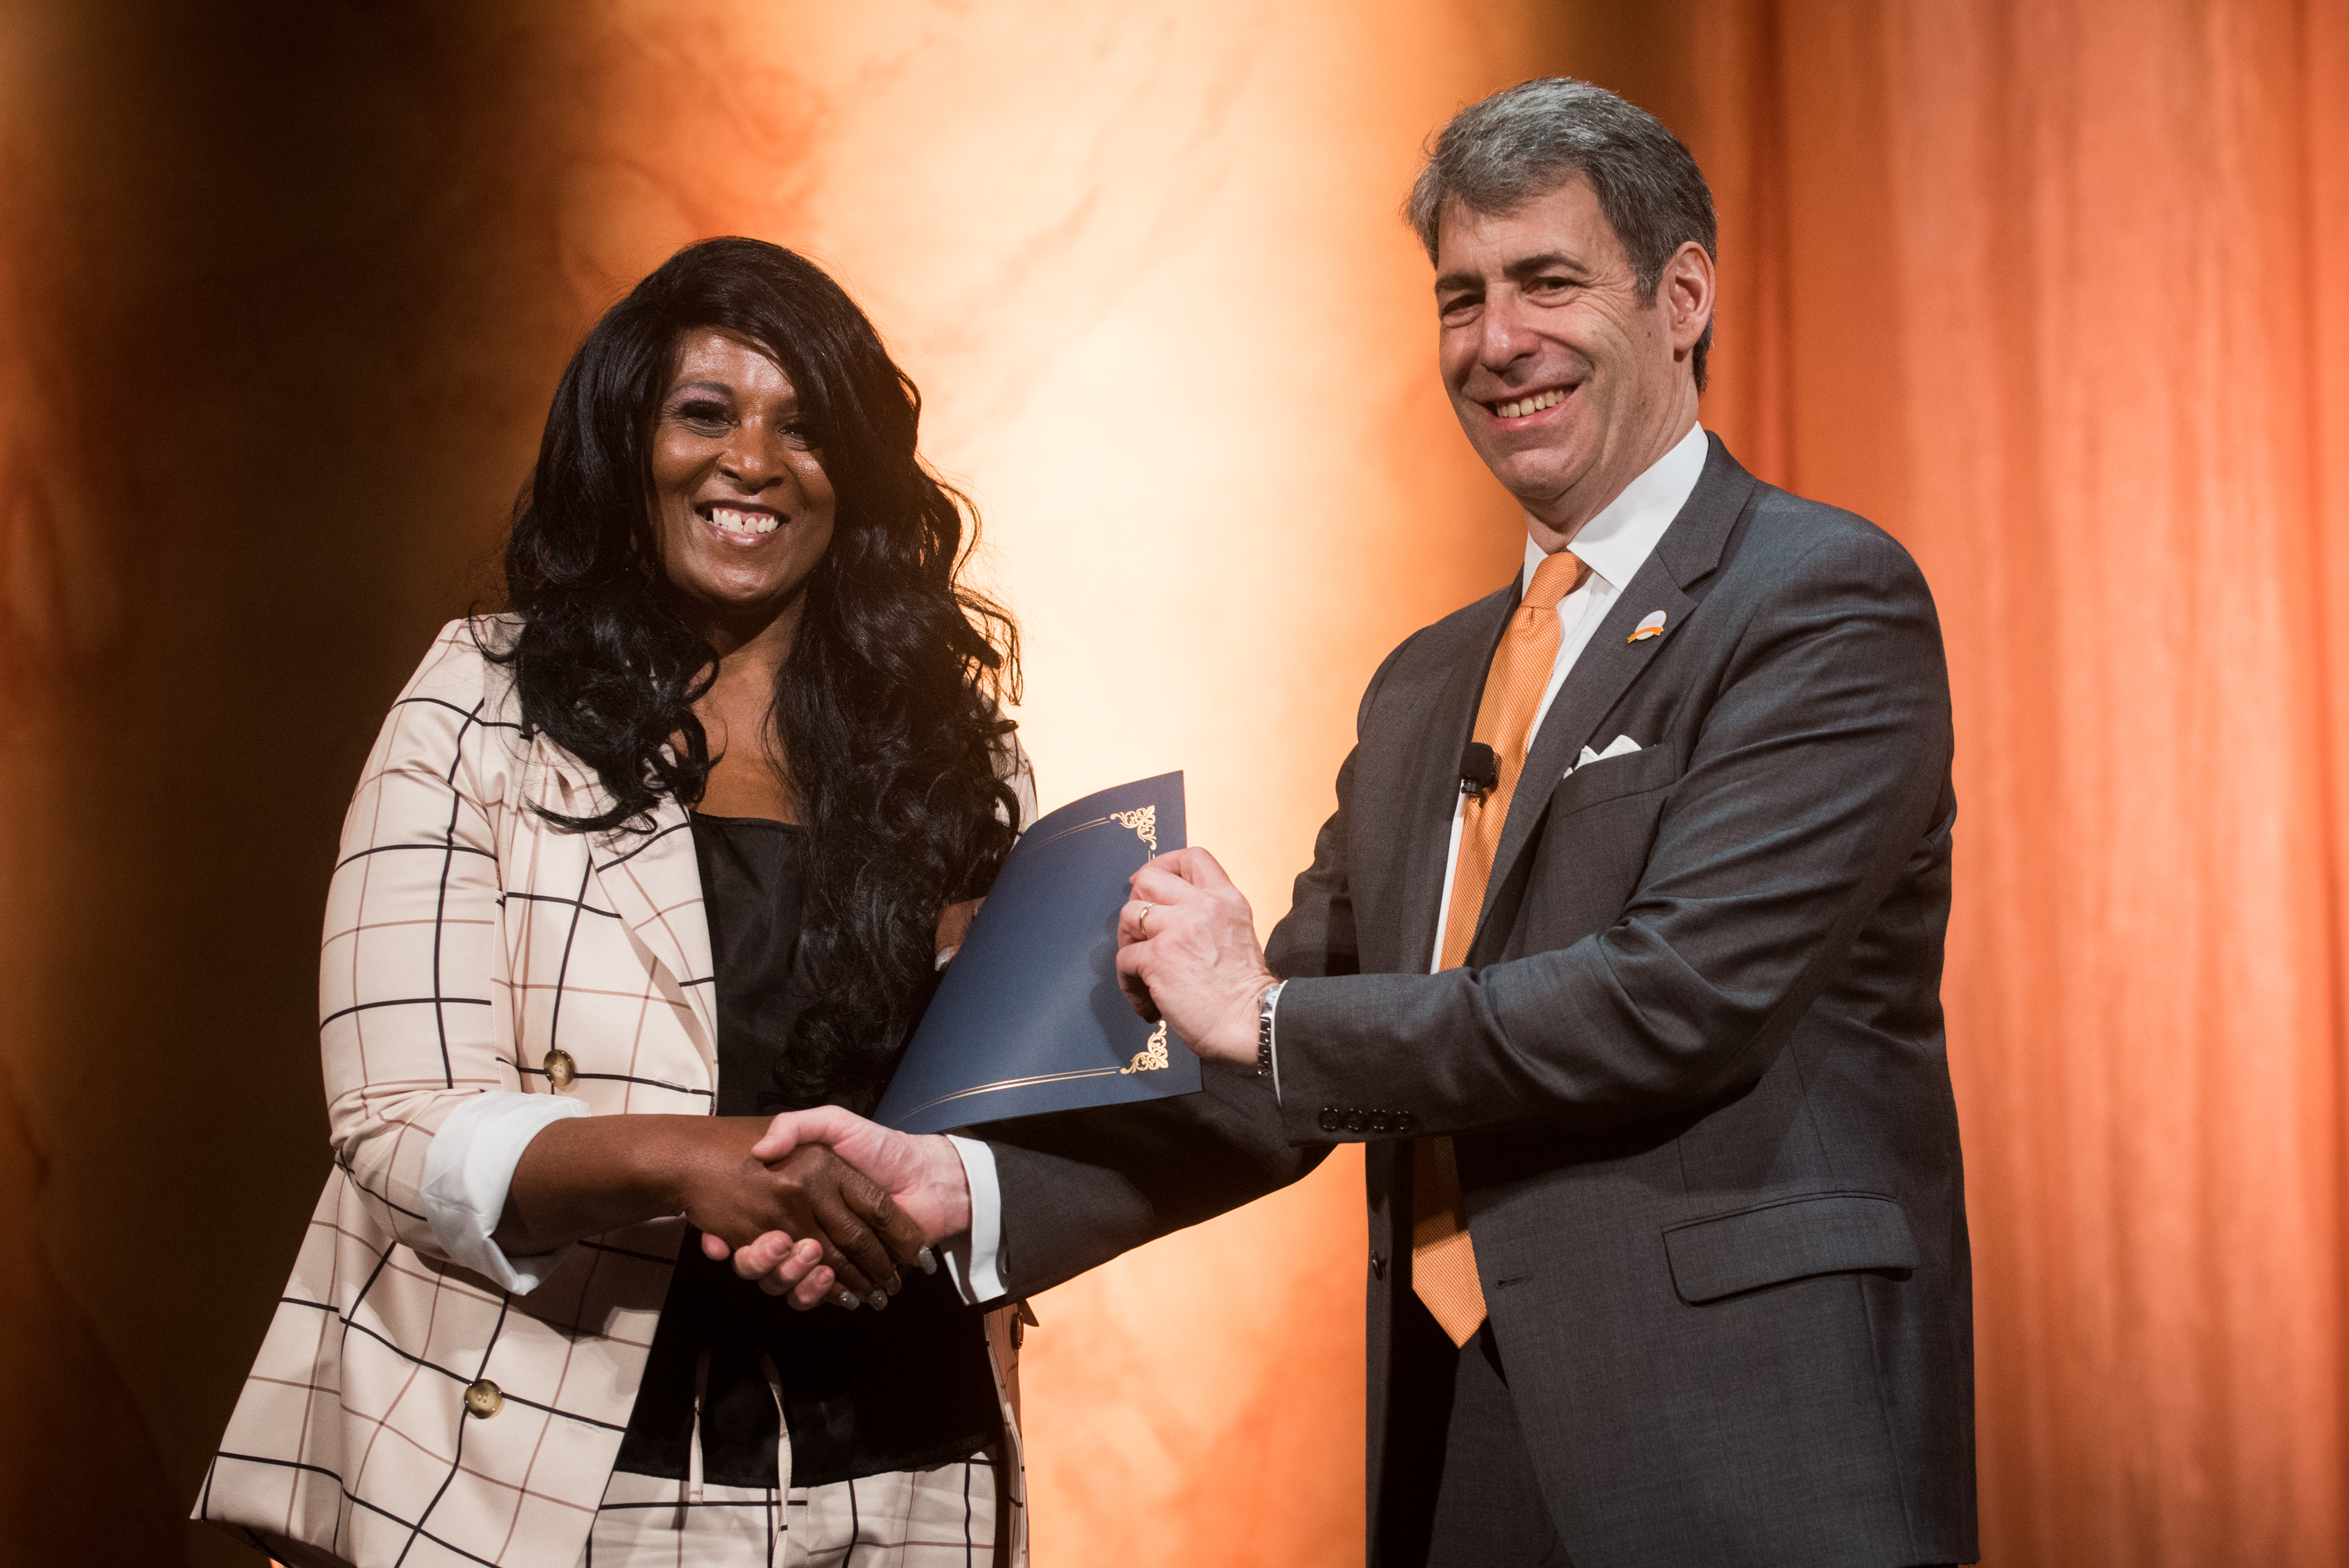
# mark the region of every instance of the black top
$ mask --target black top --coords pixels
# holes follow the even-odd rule
[[[768,1488],[777,1484],[778,1418],[762,1357],[778,1375],[792,1441],[793,1485],[816,1485],[959,1460],[1002,1435],[978,1311],[963,1304],[946,1274],[905,1271],[903,1291],[884,1312],[827,1305],[802,1314],[703,1256],[698,1232],[688,1228],[616,1468],[671,1480],[687,1476],[698,1364],[707,1355],[701,1428],[704,1479],[717,1484]],[[719,1062],[717,1115],[760,1115],[780,1108],[773,1072],[802,1002],[793,974],[806,874],[807,830],[770,820],[693,815],[691,821],[714,959]]]

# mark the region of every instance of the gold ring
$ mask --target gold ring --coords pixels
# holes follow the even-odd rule
[[[1137,934],[1146,938],[1146,925],[1148,915],[1154,906],[1145,901],[1136,901],[1142,903],[1142,913],[1137,919]]]

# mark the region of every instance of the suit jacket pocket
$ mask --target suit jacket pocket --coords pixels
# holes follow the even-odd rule
[[[1683,1301],[1695,1305],[1789,1280],[1826,1274],[1866,1271],[1910,1271],[1920,1264],[1919,1252],[1907,1218],[1899,1202],[1883,1195],[1862,1192],[1835,1192],[1801,1197],[1667,1228],[1664,1238],[1677,1292]]]
[[[1504,941],[1471,951],[1472,965],[1567,946],[1619,921],[1645,871],[1668,789],[1680,775],[1681,764],[1672,748],[1661,746],[1584,765],[1555,784],[1531,852],[1503,884],[1494,904]]]
[[[1555,823],[1571,814],[1609,800],[1669,785],[1678,778],[1681,767],[1672,748],[1661,745],[1630,754],[1587,763],[1563,777],[1555,788],[1550,803],[1550,819]]]

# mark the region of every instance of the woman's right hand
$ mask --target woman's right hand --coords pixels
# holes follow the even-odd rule
[[[494,1241],[513,1257],[550,1252],[569,1242],[681,1212],[705,1233],[705,1244],[720,1256],[765,1237],[779,1261],[772,1272],[787,1279],[800,1305],[842,1296],[882,1305],[899,1284],[899,1267],[920,1259],[926,1242],[918,1218],[903,1212],[888,1190],[819,1142],[767,1148],[772,1123],[765,1118],[613,1114],[560,1120],[532,1138],[516,1165]]]
[[[925,1239],[933,1243],[968,1231],[971,1222],[971,1202],[965,1167],[947,1139],[937,1135],[914,1136],[886,1129],[835,1106],[777,1115],[752,1151],[754,1157],[781,1163],[817,1147],[833,1152],[888,1191],[895,1212],[913,1221]],[[794,1305],[812,1306],[828,1299],[790,1233],[770,1233],[734,1252],[733,1264],[738,1275],[759,1280],[770,1294],[790,1293]],[[919,1260],[926,1272],[935,1272],[935,1261],[926,1251]],[[714,1243],[707,1248],[714,1261],[719,1254]]]
[[[802,1305],[847,1291],[849,1299],[882,1307],[901,1286],[900,1267],[918,1263],[926,1244],[918,1223],[901,1210],[885,1189],[823,1144],[810,1142],[770,1161],[752,1151],[771,1127],[766,1119],[714,1118],[691,1130],[674,1153],[677,1204],[704,1235],[704,1247],[715,1260],[760,1241],[780,1261],[766,1271]]]

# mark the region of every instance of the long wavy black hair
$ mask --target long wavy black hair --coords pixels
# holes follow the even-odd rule
[[[492,655],[512,667],[526,732],[542,732],[596,771],[613,803],[599,815],[551,819],[572,830],[647,830],[660,798],[698,802],[711,768],[706,734],[691,706],[714,681],[717,655],[667,584],[650,514],[650,444],[658,405],[689,331],[721,328],[758,345],[788,376],[836,496],[833,539],[808,583],[802,621],[774,691],[771,723],[813,842],[798,958],[805,1004],[778,1071],[776,1103],[797,1107],[826,1099],[867,1111],[877,1099],[931,982],[936,923],[943,905],[985,892],[1013,839],[1018,802],[999,764],[1011,727],[999,705],[1017,698],[1017,632],[1008,614],[957,580],[978,524],[967,500],[931,472],[916,453],[919,394],[847,293],[805,257],[762,241],[726,237],[684,248],[601,317],[569,363],[553,399],[532,483],[517,506],[505,556],[508,603],[520,630]]]

